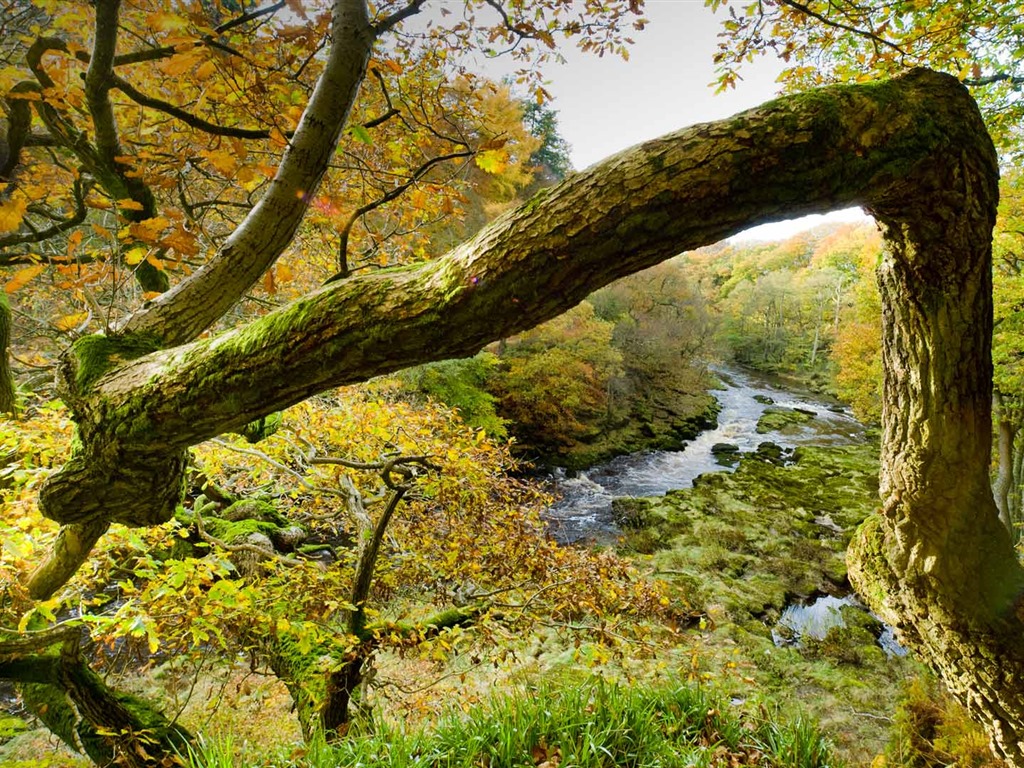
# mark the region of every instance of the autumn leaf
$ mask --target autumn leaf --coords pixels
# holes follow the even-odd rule
[[[160,246],[173,250],[181,256],[195,256],[199,251],[199,246],[196,236],[192,233],[186,230],[179,224],[168,234],[159,241]]]
[[[143,205],[135,200],[128,198],[123,199],[119,199],[116,204],[121,210],[143,210]]]
[[[5,284],[4,289],[6,293],[11,294],[19,290],[44,271],[45,267],[42,265],[35,265],[16,271],[13,277]]]
[[[503,148],[508,142],[508,137],[496,137],[482,143],[479,147],[480,150],[494,150]]]
[[[203,54],[195,49],[191,49],[182,53],[176,54],[163,63],[161,68],[166,75],[170,77],[177,77],[194,68]]]
[[[18,196],[11,200],[0,204],[0,233],[16,231],[21,223],[29,201],[25,197]]]
[[[188,28],[188,20],[178,15],[167,12],[155,12],[147,15],[147,23],[152,30],[164,32],[171,31],[181,31]]]
[[[147,248],[140,246],[130,250],[124,254],[124,262],[126,265],[133,266],[142,262],[146,257],[148,250]]]
[[[58,330],[65,331],[69,331],[74,329],[89,319],[89,312],[79,312],[66,315],[58,319],[55,324]]]
[[[226,177],[232,175],[237,168],[238,162],[234,154],[225,150],[210,150],[201,153],[220,174]]]
[[[499,149],[481,151],[475,156],[474,161],[479,168],[487,173],[494,174],[498,174],[506,169],[508,162],[508,152]]]
[[[207,60],[198,67],[195,71],[195,77],[199,80],[204,80],[208,78],[216,72],[217,66],[213,60]]]
[[[166,218],[162,216],[149,218],[138,222],[133,222],[129,227],[129,233],[138,240],[148,244],[156,243],[165,229],[170,225],[170,221]]]

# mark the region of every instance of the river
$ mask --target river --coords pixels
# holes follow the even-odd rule
[[[730,470],[718,461],[711,448],[717,444],[728,443],[745,452],[754,450],[761,442],[770,441],[784,448],[794,448],[800,445],[845,445],[865,440],[864,428],[846,408],[813,393],[800,391],[766,375],[729,368],[714,369],[724,388],[712,391],[720,406],[717,428],[704,431],[681,450],[644,452],[625,455],[573,475],[557,470],[551,478],[559,499],[545,514],[555,538],[565,543],[586,540],[609,543],[619,534],[612,517],[611,502],[615,497],[664,495],[669,490],[691,487],[694,478],[704,473]],[[783,432],[756,433],[756,426],[765,409],[770,406],[814,412],[814,418],[803,425],[792,425]]]

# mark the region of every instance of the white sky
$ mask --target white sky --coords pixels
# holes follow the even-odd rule
[[[720,20],[699,0],[646,0],[644,14],[650,21],[644,30],[630,33],[636,44],[631,47],[629,62],[615,56],[596,57],[565,46],[563,50],[567,63],[547,67],[545,88],[552,94],[562,136],[570,143],[573,165],[579,170],[630,146],[698,122],[722,119],[775,97],[778,87],[775,80],[781,70],[780,62],[766,57],[743,69],[743,79],[735,89],[717,95],[710,84],[715,79],[712,58],[716,48]],[[858,208],[840,212],[754,228],[732,239],[783,239],[824,221],[870,220]]]

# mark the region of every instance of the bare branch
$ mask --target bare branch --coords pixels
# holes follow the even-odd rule
[[[242,139],[267,139],[272,133],[266,129],[251,129],[223,126],[219,126],[170,103],[144,94],[123,78],[115,74],[111,76],[111,84],[139,105],[155,109],[178,119],[189,126],[213,135],[230,137]]]
[[[348,265],[348,244],[352,228],[356,222],[368,213],[398,198],[414,185],[432,168],[441,163],[456,159],[474,156],[475,150],[466,150],[435,157],[425,162],[410,175],[407,181],[394,188],[381,197],[356,209],[351,215],[343,226],[339,235],[339,272],[327,280],[328,283],[348,277],[350,273]]]
[[[406,19],[411,17],[419,13],[427,0],[413,0],[408,5],[393,13],[375,25],[375,31],[378,36],[389,30]]]
[[[817,20],[826,26],[845,31],[870,40],[879,46],[889,48],[906,57],[907,53],[897,44],[874,33],[874,32],[833,20],[822,14],[813,10],[806,5],[795,0],[779,0],[780,3]]]

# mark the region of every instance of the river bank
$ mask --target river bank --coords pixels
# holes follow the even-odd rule
[[[626,455],[580,473],[555,475],[564,498],[549,513],[555,535],[567,541],[597,541],[632,557],[639,568],[688,598],[704,616],[697,631],[687,632],[673,663],[690,664],[696,676],[725,693],[737,706],[781,710],[788,716],[808,715],[822,726],[850,765],[876,765],[880,755],[934,750],[935,735],[949,729],[957,734],[942,744],[949,754],[974,750],[980,734],[940,692],[930,673],[899,647],[889,629],[858,605],[846,576],[845,551],[856,526],[878,508],[878,436],[855,421],[848,410],[811,392],[789,390],[777,382],[743,371],[722,371],[723,389],[714,392],[721,406],[717,426],[700,434],[681,451]],[[923,711],[930,713],[928,723],[916,720]]]

